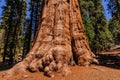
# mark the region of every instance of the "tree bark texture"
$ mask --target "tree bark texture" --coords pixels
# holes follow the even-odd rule
[[[36,38],[33,46],[24,60],[16,65],[6,73],[9,75],[26,71],[27,69],[33,72],[40,71],[42,71],[47,75],[51,77],[54,77],[54,72],[59,72],[63,75],[66,75],[70,73],[70,69],[69,67],[70,65],[74,65],[74,62],[79,65],[83,66],[87,66],[93,62],[97,62],[97,59],[96,61],[95,56],[90,49],[85,33],[83,24],[81,16],[79,7],[78,0],[44,0],[44,6],[42,16],[42,21],[39,25],[37,36]]]

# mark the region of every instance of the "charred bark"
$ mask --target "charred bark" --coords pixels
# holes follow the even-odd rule
[[[97,62],[97,59],[96,61],[95,56],[91,51],[88,44],[87,39],[85,34],[81,16],[78,3],[78,0],[45,0],[44,3],[44,5],[42,17],[42,21],[39,25],[40,28],[38,32],[37,37],[33,46],[26,57],[23,61],[19,63],[7,72],[6,75],[11,75],[16,73],[17,71],[18,73],[26,71],[26,69],[27,69],[33,72],[39,71],[44,71],[45,74],[51,77],[54,77],[54,72],[59,72],[63,74],[64,75],[66,75],[70,73],[70,69],[69,66],[74,63],[74,62],[76,58],[76,63],[79,65],[86,66],[90,65],[93,62]]]

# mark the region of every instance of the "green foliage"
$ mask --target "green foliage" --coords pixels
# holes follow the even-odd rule
[[[81,0],[80,3],[82,16],[85,27],[85,30],[89,40],[90,45],[93,51],[97,52],[102,50],[106,50],[107,49],[111,47],[109,46],[111,46],[113,42],[113,38],[111,32],[109,31],[106,19],[103,13],[104,9],[103,11],[103,7],[102,4],[100,0],[97,1],[93,0]]]
[[[115,44],[118,44],[116,45],[120,44],[120,0],[106,0],[108,3],[108,9],[110,14],[111,12],[112,17],[110,21],[109,22],[109,29],[111,32],[113,36]]]
[[[118,21],[119,20],[113,17],[109,22],[109,29],[111,32],[113,36],[115,44],[118,44],[116,45],[120,44],[120,22]]]
[[[113,41],[112,36],[109,30],[108,29],[107,22],[105,17],[103,13],[103,8],[102,4],[100,0],[98,1],[90,0],[93,1],[95,9],[94,7],[94,9],[91,15],[90,16],[94,18],[91,18],[93,26],[94,26],[95,35],[94,40],[94,45],[96,46],[93,46],[94,50],[97,52],[102,50],[106,50],[108,48],[109,49]]]
[[[93,40],[95,35],[94,30],[94,26],[93,28],[92,23],[89,17],[90,13],[89,11],[91,11],[91,9],[92,9],[94,4],[90,1],[87,1],[84,0],[80,1],[81,14],[82,14],[83,23],[85,27],[85,31],[89,41],[90,46],[92,47],[93,43]]]
[[[108,2],[108,8],[110,14],[111,12],[112,17],[113,17],[119,20],[120,22],[120,0],[104,0]]]
[[[95,36],[94,29],[92,25],[91,26],[91,22],[88,18],[85,23],[85,31],[89,41],[90,46],[92,46],[93,40]]]

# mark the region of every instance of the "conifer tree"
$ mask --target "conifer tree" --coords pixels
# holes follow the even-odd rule
[[[29,4],[30,6],[30,10],[29,8],[30,16],[29,14],[30,18],[31,19],[27,19],[26,25],[26,29],[25,33],[24,42],[23,51],[22,58],[24,58],[29,51],[32,45],[32,43],[34,43],[35,34],[37,33],[38,23],[42,22],[41,21],[41,18],[40,17],[42,13],[41,14],[43,4],[43,0],[31,0]]]
[[[92,22],[89,15],[90,15],[90,11],[94,8],[94,3],[92,1],[88,0],[80,0],[81,16],[82,14],[83,23],[85,27],[85,31],[89,41],[89,43],[91,47],[92,50],[93,45],[93,41],[95,40],[93,40],[95,36],[94,28],[92,24]]]
[[[120,44],[120,0],[105,0],[108,2],[108,6],[109,14],[111,14],[112,17],[109,22],[109,28],[112,33],[114,40],[115,44],[118,44],[116,45]]]
[[[22,38],[21,33],[22,35],[21,31],[22,33],[23,23],[25,22],[26,8],[26,1],[24,0],[6,0],[5,2],[6,4],[3,9],[2,20],[1,26],[4,27],[5,31],[5,38],[4,42],[5,40],[4,49],[3,57],[3,61],[4,63],[6,58],[7,54],[9,58],[9,63],[13,63],[14,57],[17,52],[18,52],[18,47],[20,51],[20,45],[19,43]]]
[[[108,49],[111,45],[112,43],[112,36],[109,30],[108,31],[108,27],[106,19],[103,13],[104,11],[102,4],[100,0],[97,1],[93,0],[82,0],[81,2],[80,0],[82,14],[83,18],[83,21],[85,25],[86,29],[86,33],[88,37],[89,41],[91,47],[94,52],[98,52],[99,51]]]

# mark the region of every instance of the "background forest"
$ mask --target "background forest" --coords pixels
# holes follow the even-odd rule
[[[35,34],[37,33],[38,23],[42,22],[41,21],[41,17],[43,4],[43,0],[0,0],[0,4],[5,4],[2,6],[0,6],[2,13],[0,19],[0,60],[3,62],[9,61],[10,65],[11,64],[17,61],[17,62],[23,59],[26,55],[30,49],[32,45],[33,42],[34,44]],[[97,54],[98,52],[108,50],[112,48],[112,47],[116,45],[120,45],[120,1],[118,0],[79,0],[80,8],[84,25],[87,37],[88,37],[89,43],[93,52]]]

